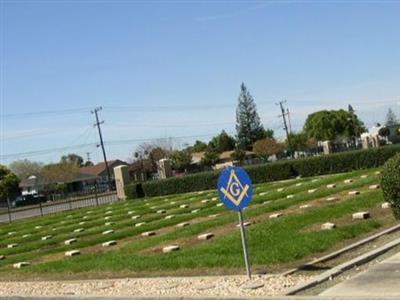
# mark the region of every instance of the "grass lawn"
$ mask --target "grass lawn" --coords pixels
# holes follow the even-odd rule
[[[193,275],[225,273],[243,273],[243,260],[237,214],[222,206],[218,206],[217,191],[202,192],[123,201],[117,203],[16,222],[0,226],[0,254],[6,257],[0,261],[0,279],[43,278],[53,279],[68,278],[89,278],[149,275],[170,275],[189,274]],[[290,180],[256,185],[253,199],[250,205],[244,212],[245,218],[253,223],[247,229],[251,263],[256,268],[264,268],[268,270],[278,270],[340,247],[375,231],[395,224],[390,210],[379,208],[383,200],[382,191],[369,189],[369,185],[379,183],[380,179],[376,168],[342,174]],[[352,220],[352,213],[364,210],[370,211],[372,218],[365,220]],[[181,245],[181,251],[164,254],[161,248],[172,244]],[[335,230],[324,231],[320,229],[320,224],[332,221],[338,225]],[[28,260],[32,265],[18,270],[12,268],[12,263]],[[199,241],[196,235],[212,231],[216,236],[206,241]],[[75,257],[64,258],[64,251],[79,249],[82,254]],[[116,239],[117,245],[105,248],[101,243]],[[284,216],[270,220],[269,214],[280,211]],[[66,246],[63,241],[75,237],[78,242]],[[143,238],[142,232],[155,231],[156,235]],[[361,195],[349,196],[348,192],[354,190],[360,191]],[[190,222],[189,226],[181,228],[175,226],[182,222]],[[338,197],[336,201],[327,202],[326,197]],[[101,233],[111,229],[115,232],[105,235]],[[41,240],[46,235],[52,235],[49,240]],[[327,184],[336,184],[335,188],[328,188]],[[352,179],[352,183],[344,183],[345,179]],[[14,248],[7,248],[11,244],[19,244]],[[300,208],[304,203],[310,206]],[[188,207],[180,208],[185,203]],[[80,227],[83,231],[75,232]]]

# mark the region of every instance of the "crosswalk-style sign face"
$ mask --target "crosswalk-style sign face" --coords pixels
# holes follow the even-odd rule
[[[229,167],[224,169],[221,173],[219,177],[217,186],[220,199],[224,204],[235,211],[239,211],[248,206],[251,200],[253,194],[252,187],[252,183],[248,175],[242,168],[238,167]]]

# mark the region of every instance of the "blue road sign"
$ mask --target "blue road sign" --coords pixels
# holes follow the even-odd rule
[[[252,198],[253,194],[252,187],[252,183],[246,171],[239,167],[228,167],[223,170],[220,175],[218,181],[218,185],[217,185],[219,196],[222,202],[231,209],[236,211],[240,211],[244,208],[248,206]]]

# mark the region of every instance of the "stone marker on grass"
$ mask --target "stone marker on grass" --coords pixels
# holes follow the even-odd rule
[[[331,196],[333,197],[330,197],[326,198],[327,203],[328,202],[331,202],[339,200],[339,198],[337,197]]]
[[[317,178],[310,181],[313,182],[313,183],[319,181],[319,178]]]
[[[183,222],[178,224],[175,226],[179,228],[188,226],[191,224],[188,222]]]
[[[327,222],[327,223],[322,224],[321,227],[322,230],[331,230],[337,227],[336,226],[334,223]]]
[[[134,211],[128,211],[128,215],[134,214],[136,212]]]
[[[348,184],[353,182],[353,180],[351,179],[347,179],[343,181],[345,182],[343,183]]]
[[[363,180],[364,179],[368,177],[369,176],[365,174],[360,176]]]
[[[304,183],[300,182],[296,184],[296,186],[300,186]]]
[[[380,175],[381,173],[381,171],[376,171],[375,173],[376,175]]]
[[[4,255],[0,255],[0,260],[4,260],[6,257]]]
[[[333,188],[337,187],[336,186],[336,184],[328,184],[326,187],[330,189]]]
[[[350,191],[349,190],[348,195],[352,196],[361,194],[360,193],[360,191]]]
[[[288,199],[290,199],[294,197],[294,195],[292,194],[290,194],[285,197]]]
[[[78,250],[69,250],[71,251],[66,251],[65,254],[65,256],[70,257],[78,255],[80,255],[80,251]]]
[[[175,201],[171,201],[170,204],[173,205],[177,203]]]
[[[106,215],[113,214],[113,211],[111,210],[109,210],[105,212]]]
[[[187,208],[190,206],[186,204],[183,204],[178,207],[183,208]]]
[[[109,240],[111,241],[107,241],[103,243],[102,244],[103,247],[107,247],[112,246],[117,244],[118,243],[114,240]]]
[[[192,213],[196,213],[200,211],[200,209],[195,209],[190,212]]]
[[[352,217],[354,219],[366,219],[370,218],[370,213],[366,211],[362,212],[358,212],[353,214]]]
[[[215,218],[219,216],[219,214],[213,214],[208,216],[210,217],[208,218]]]
[[[73,239],[69,239],[64,242],[65,245],[69,245],[77,242],[77,239],[75,238],[71,238]]]
[[[374,185],[370,185],[369,188],[370,189],[379,189],[380,187],[380,185],[378,184],[372,184]]]
[[[205,199],[200,202],[205,204],[210,202],[210,200],[206,199]]]
[[[219,207],[223,206],[223,203],[219,203],[215,206]]]
[[[382,202],[381,208],[384,209],[389,209],[391,206],[392,205],[388,202],[384,202],[383,204]]]
[[[18,244],[16,243],[11,243],[13,244],[9,244],[8,243],[7,248],[14,248],[18,246]]]
[[[83,216],[82,219],[88,219],[90,217],[86,216]]]
[[[26,238],[32,235],[30,234],[25,234],[21,237],[24,238]]]
[[[308,193],[312,193],[316,192],[317,189],[310,189],[309,188]]]
[[[135,227],[140,227],[146,224],[146,222],[139,222],[141,223],[137,223],[136,222]]]
[[[210,200],[215,201],[219,200],[218,199],[217,197],[214,197]]]
[[[309,204],[305,204],[298,207],[301,209],[304,209],[309,208],[312,206]]]
[[[171,252],[180,250],[180,246],[178,245],[169,245],[171,246],[167,246],[162,249],[163,253],[169,253]]]
[[[279,218],[283,216],[283,214],[281,213],[273,213],[275,214],[271,214],[269,217],[270,219]]]
[[[267,194],[267,192],[262,192],[258,194],[260,195],[258,196],[263,196]]]
[[[39,225],[34,227],[36,228],[34,229],[41,229],[43,227]]]
[[[132,216],[131,219],[136,220],[134,219],[138,219],[142,216],[138,215],[134,215],[136,216]]]
[[[252,222],[250,221],[246,222],[244,222],[243,225],[244,227],[248,227],[248,226],[252,225]],[[237,224],[236,227],[240,228],[240,224]]]
[[[19,269],[23,267],[29,266],[31,264],[28,262],[17,262],[19,263],[14,263],[13,266],[13,268]]]
[[[175,217],[175,215],[169,215],[164,218],[167,220],[171,219]]]
[[[156,232],[154,231],[146,231],[148,232],[144,232],[140,235],[144,236],[149,237],[147,236],[152,236],[156,235]]]
[[[107,222],[106,221],[105,226],[109,226],[114,225],[114,222]]]
[[[283,188],[279,188],[278,187],[277,192],[281,192],[285,189]]]
[[[198,235],[198,240],[207,240],[212,238],[213,236],[214,238],[214,234],[212,233],[206,233]]]
[[[13,235],[17,233],[14,231],[10,232],[8,232],[8,235]]]
[[[111,216],[108,216],[103,219],[105,220],[110,220],[111,218]]]
[[[82,232],[86,229],[83,228],[78,228],[73,231],[73,232],[77,233]]]
[[[114,230],[110,229],[110,230],[103,231],[102,234],[105,235],[114,233]]]
[[[83,225],[87,222],[83,221],[81,223],[80,221],[78,225]]]
[[[48,240],[52,238],[52,235],[47,235],[45,236],[44,236],[40,239],[44,241],[47,240]]]

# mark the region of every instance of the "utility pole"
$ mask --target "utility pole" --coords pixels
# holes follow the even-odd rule
[[[90,152],[86,152],[87,158],[88,163],[90,160]]]
[[[101,126],[99,126],[105,122],[103,121],[99,122],[98,114],[99,113],[97,112],[102,110],[102,107],[97,107],[90,113],[95,114],[96,121],[97,122],[93,125],[98,128],[98,132],[100,141],[100,145],[102,149],[105,166],[106,166],[108,183],[109,187],[111,186],[111,178],[110,171],[107,160],[102,135]]]
[[[289,130],[290,134],[292,134],[292,130],[291,121],[289,109],[287,107],[287,113],[289,126]]]
[[[282,101],[278,102],[280,103],[276,103],[276,105],[279,105],[281,110],[281,112],[282,114],[277,117],[282,117],[283,121],[284,127],[283,129],[285,130],[287,138],[289,149],[290,153],[292,158],[294,158],[294,154],[292,150],[292,147],[290,137],[286,120],[286,115],[289,113],[286,113],[284,107],[283,108],[283,103],[286,103],[286,100]]]

